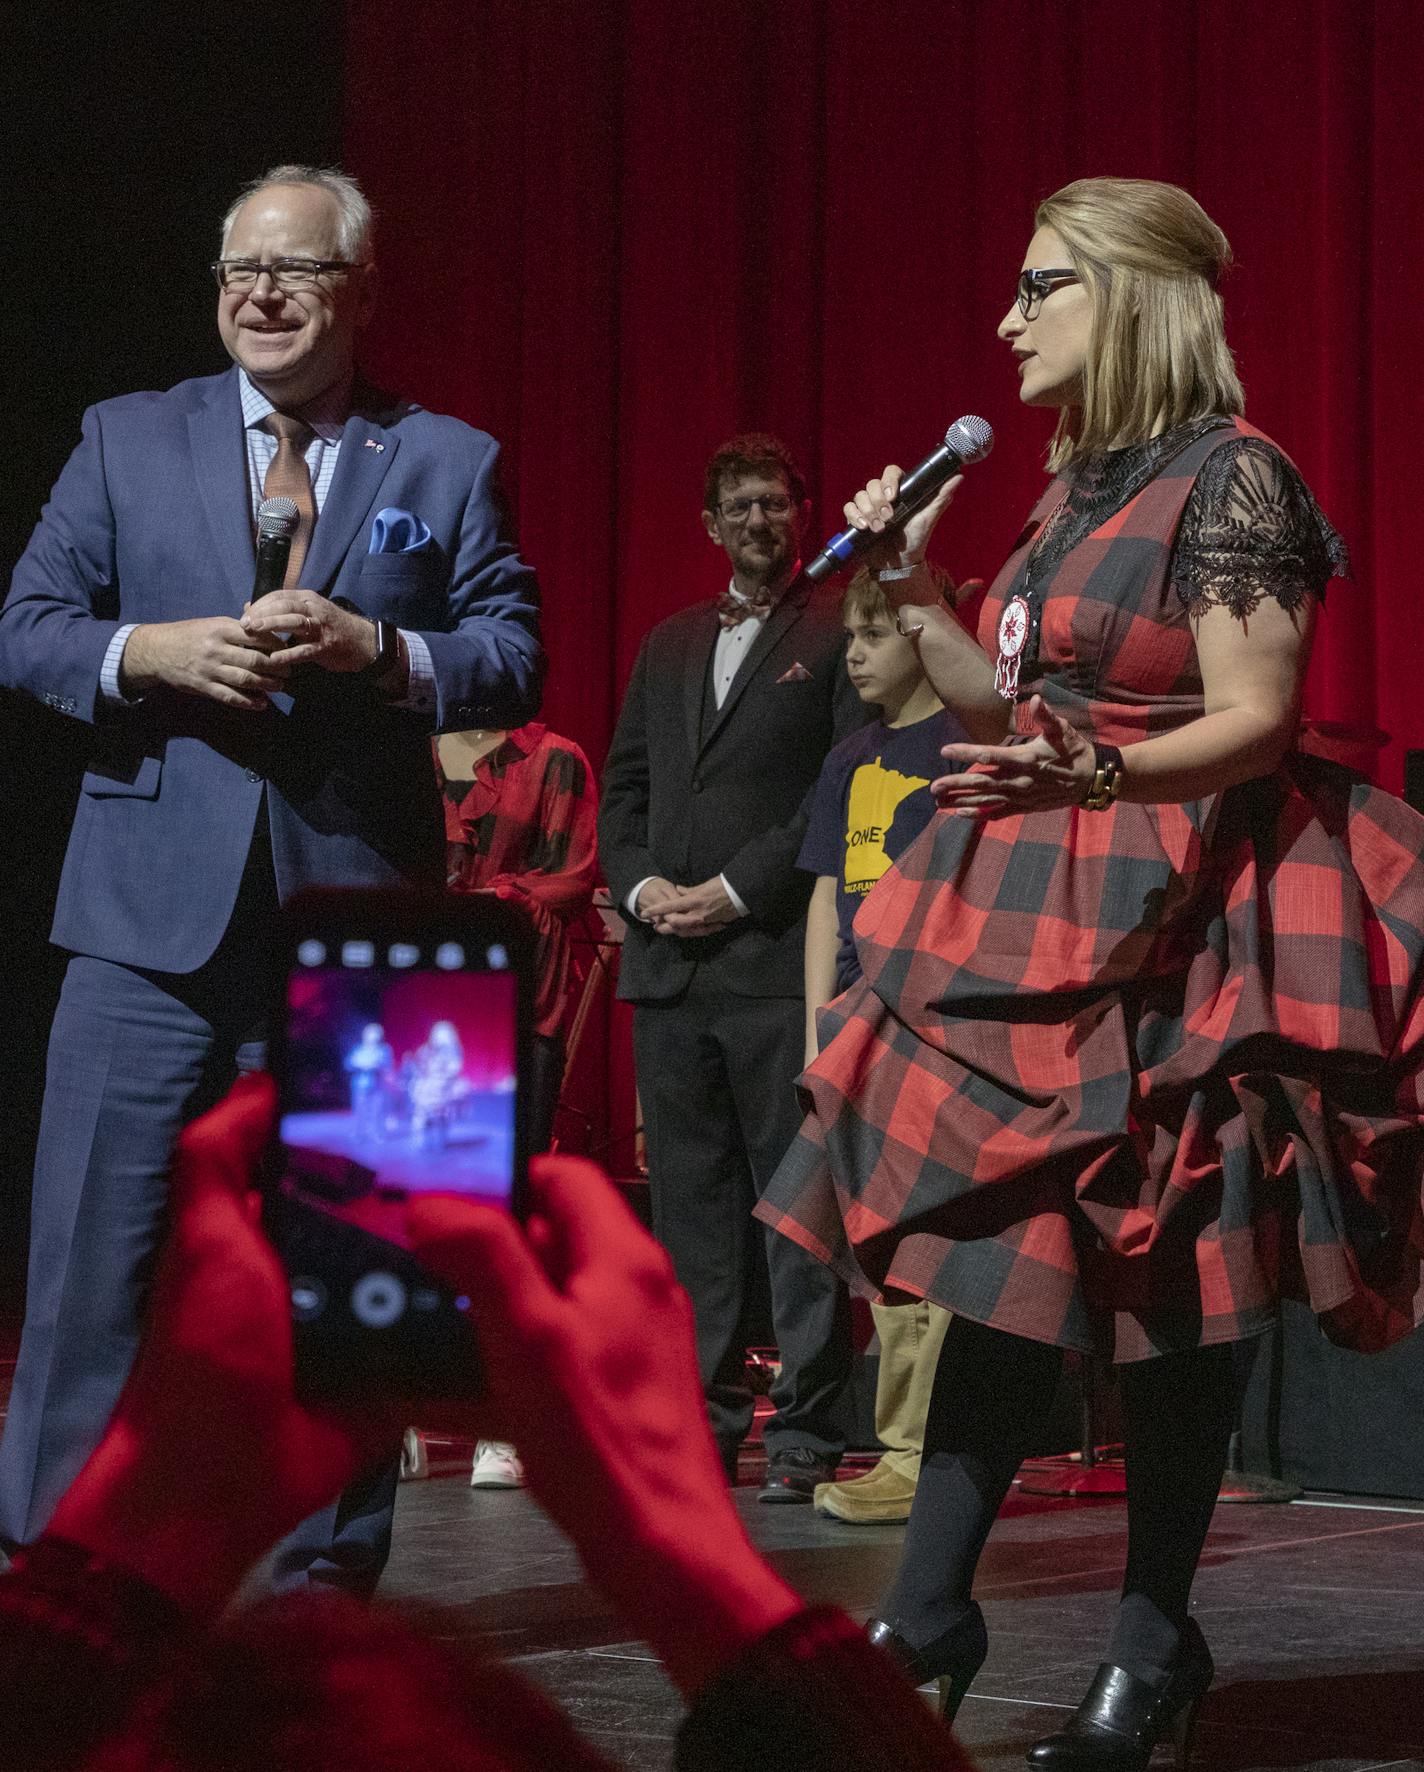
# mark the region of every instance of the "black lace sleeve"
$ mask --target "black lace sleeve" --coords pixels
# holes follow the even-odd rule
[[[1322,598],[1329,578],[1350,574],[1348,551],[1296,470],[1273,446],[1257,438],[1243,437],[1212,452],[1199,475],[1184,512],[1173,557],[1172,580],[1190,615],[1199,616],[1211,605],[1223,605],[1239,618],[1248,617],[1269,596],[1290,611],[1302,606],[1310,596]]]

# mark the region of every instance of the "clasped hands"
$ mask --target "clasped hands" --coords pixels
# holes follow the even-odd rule
[[[296,588],[275,591],[245,606],[240,624],[244,632],[260,644],[273,639],[281,647],[280,656],[288,670],[309,662],[329,671],[349,673],[361,670],[374,661],[377,648],[375,624],[365,616],[311,590]]]
[[[939,808],[957,816],[989,818],[1081,805],[1093,782],[1097,758],[1090,741],[1048,707],[1036,693],[1027,706],[1034,734],[1016,743],[993,746],[971,743],[944,745],[941,753],[948,763],[963,765],[961,772],[947,774],[931,782],[931,792]]]
[[[654,877],[643,885],[636,903],[636,915],[652,924],[656,932],[688,938],[703,937],[738,919],[742,914],[733,903],[720,876],[714,876],[698,885],[690,887],[675,885],[661,877]]]
[[[310,590],[296,587],[272,592],[245,606],[241,618],[217,616],[139,625],[130,636],[120,665],[120,683],[125,694],[138,697],[161,685],[251,712],[267,708],[271,694],[287,687],[291,672],[299,665],[312,664],[327,671],[353,673],[371,663],[376,654],[375,626],[368,618]]]

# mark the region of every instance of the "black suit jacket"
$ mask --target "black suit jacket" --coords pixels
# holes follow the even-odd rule
[[[703,726],[704,696],[718,629],[714,602],[702,601],[659,623],[644,641],[633,671],[605,768],[599,824],[600,861],[616,902],[621,906],[634,886],[652,874],[689,886],[723,873],[752,914],[707,937],[683,940],[631,920],[622,956],[618,996],[631,1001],[658,1001],[678,995],[698,965],[715,969],[717,984],[740,996],[799,996],[803,989],[803,921],[812,881],[795,867],[806,824],[806,797],[831,746],[869,717],[845,673],[841,594],[799,579],[784,594],[747,654],[722,706]]]

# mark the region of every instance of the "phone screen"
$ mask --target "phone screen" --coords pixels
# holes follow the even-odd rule
[[[460,1318],[469,1301],[451,1298],[415,1263],[404,1226],[410,1197],[439,1190],[509,1210],[523,1204],[519,1077],[526,942],[524,923],[498,902],[422,908],[354,893],[325,913],[296,914],[290,923],[275,1056],[280,1092],[279,1145],[268,1190],[268,1225],[288,1268],[300,1378],[320,1392],[377,1379],[447,1395],[460,1389],[473,1364],[473,1339]]]
[[[449,969],[426,969],[415,943],[391,943],[378,960],[372,940],[344,942],[345,961],[331,966],[322,941],[307,939],[287,980],[285,1101],[279,1130],[292,1169],[347,1217],[396,1242],[403,1238],[397,1204],[412,1193],[453,1190],[502,1207],[510,1204],[515,1171],[516,981],[498,949],[491,971],[464,971],[464,945],[446,940],[435,949]]]

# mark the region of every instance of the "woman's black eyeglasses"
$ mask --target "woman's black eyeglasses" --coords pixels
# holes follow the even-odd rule
[[[1047,296],[1060,286],[1082,281],[1072,268],[1026,268],[1020,274],[1017,282],[1016,303],[1026,323],[1036,319]]]

